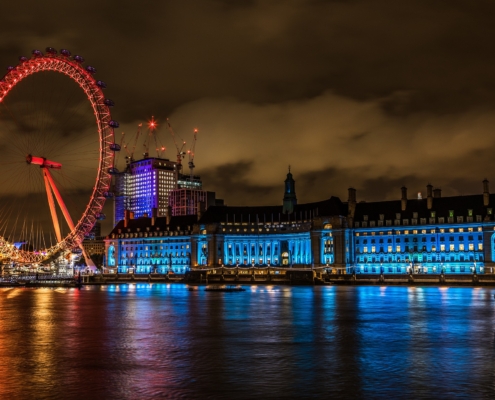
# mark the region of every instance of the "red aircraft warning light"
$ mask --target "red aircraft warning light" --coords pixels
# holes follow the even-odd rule
[[[151,119],[148,123],[148,128],[152,131],[156,129],[158,124],[156,122],[154,119],[153,115]]]

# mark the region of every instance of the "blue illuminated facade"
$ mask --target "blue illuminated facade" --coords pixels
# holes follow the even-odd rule
[[[142,273],[146,274],[153,273],[174,273],[183,274],[189,270],[191,263],[191,238],[194,218],[188,216],[173,218],[172,222],[168,218],[142,217],[137,219],[129,218],[119,222],[112,232],[106,239],[106,263],[109,268],[113,268],[120,273]]]
[[[483,185],[483,194],[442,198],[440,190],[428,184],[426,198],[408,199],[406,187],[401,188],[402,200],[371,203],[355,203],[355,189],[349,189],[349,227],[352,231],[352,263],[349,270],[359,273],[413,273],[417,274],[440,273],[456,274],[493,272],[495,228],[492,205],[495,204],[495,196],[489,194],[488,181],[484,180]]]
[[[166,217],[145,217],[121,221],[106,239],[108,266],[114,265],[119,272],[133,271],[145,273],[173,271],[180,274],[191,268],[237,267],[322,268],[334,273],[379,274],[448,274],[493,273],[495,264],[495,224],[492,207],[495,203],[495,197],[489,194],[487,180],[483,184],[484,192],[480,195],[445,197],[428,185],[426,198],[407,199],[407,189],[403,188],[401,200],[368,203],[356,201],[356,191],[349,188],[349,200],[345,203],[335,197],[315,203],[297,204],[293,184],[286,181],[286,195],[288,190],[292,196],[284,196],[284,204],[280,206],[244,207],[212,206],[197,215]]]

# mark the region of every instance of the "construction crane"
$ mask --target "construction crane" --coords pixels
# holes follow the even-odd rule
[[[183,151],[184,147],[187,143],[177,135],[171,127],[169,119],[167,117],[167,122],[168,128],[172,136],[177,153],[177,170],[179,174],[182,168],[182,159],[186,156],[186,152]],[[181,142],[181,147],[177,142],[177,137],[179,138]]]
[[[139,137],[141,133],[142,122],[138,126],[138,130],[136,134],[132,150],[129,151],[127,143],[126,145],[125,143],[124,147],[127,153],[126,160],[127,160],[127,164],[129,164],[134,161],[134,153],[137,143]]]
[[[122,132],[122,134],[121,139],[119,144],[119,148],[125,147],[124,142],[125,132]],[[119,159],[120,153],[120,151],[118,151],[116,156],[115,159],[115,165],[118,166]]]
[[[195,148],[197,137],[198,130],[194,129],[193,139],[191,147],[188,151],[189,159],[188,165],[190,170],[190,181],[192,184],[193,180],[193,175],[195,166],[194,164]]]

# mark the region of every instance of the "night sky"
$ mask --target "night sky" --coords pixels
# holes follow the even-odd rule
[[[166,158],[175,159],[175,149],[164,123],[168,117],[178,134],[189,142],[194,128],[199,129],[195,163],[207,190],[213,190],[230,205],[281,204],[285,176],[289,163],[294,176],[299,203],[317,201],[335,195],[347,201],[347,187],[356,187],[358,200],[399,199],[401,185],[407,186],[411,197],[430,183],[443,189],[443,195],[481,193],[483,178],[491,180],[494,191],[495,107],[495,23],[495,3],[489,0],[409,1],[386,0],[364,1],[308,1],[191,0],[171,1],[92,1],[73,2],[29,0],[4,2],[2,10],[0,66],[15,65],[19,55],[30,55],[32,49],[67,48],[98,69],[96,77],[108,83],[107,95],[117,103],[111,115],[121,123],[117,136],[124,130],[130,139],[139,125],[154,115],[160,125],[158,132],[167,147]]]

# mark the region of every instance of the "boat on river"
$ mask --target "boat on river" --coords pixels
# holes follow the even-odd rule
[[[205,288],[205,291],[220,292],[239,292],[246,291],[246,289],[239,285],[210,285]]]

